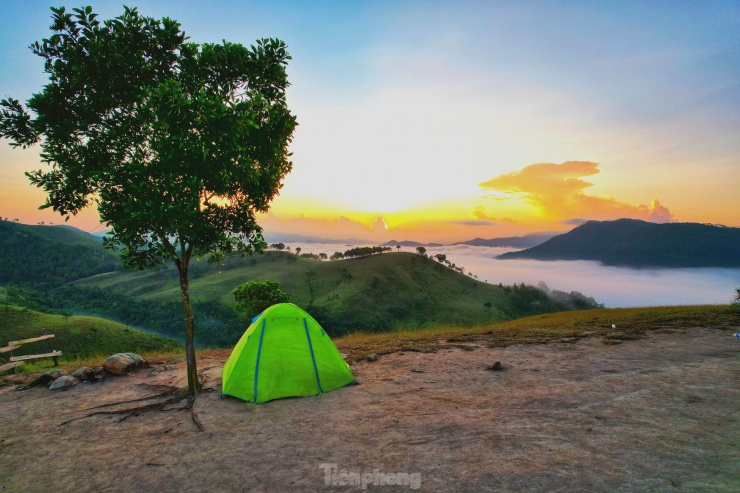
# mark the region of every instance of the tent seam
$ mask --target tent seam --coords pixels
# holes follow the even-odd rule
[[[315,373],[318,389],[321,394],[324,393],[321,385],[314,353],[310,336],[308,328],[307,319],[303,318],[304,325],[309,346],[312,361]]]
[[[264,334],[267,318],[263,319],[260,337],[256,361],[254,381],[253,404],[257,404],[258,381],[259,367],[261,352],[263,341]]]

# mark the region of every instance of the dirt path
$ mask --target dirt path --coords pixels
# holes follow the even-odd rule
[[[575,343],[444,350],[434,354],[398,353],[353,365],[353,372],[361,383],[316,397],[280,400],[256,406],[218,397],[221,361],[201,360],[210,390],[198,398],[195,409],[204,431],[199,431],[188,411],[151,412],[139,415],[98,415],[61,424],[92,412],[93,407],[157,394],[166,385],[185,385],[182,365],[159,366],[97,384],[81,384],[65,392],[37,388],[20,392],[8,387],[0,389],[0,492],[73,491],[77,492],[336,491],[361,490],[362,486],[331,485],[349,479],[342,472],[358,474],[375,491],[380,491],[470,491],[696,492],[740,491],[740,344],[731,336],[735,329],[698,328],[659,333],[617,345],[605,345],[600,338],[585,339]],[[505,371],[485,370],[496,361],[502,361]],[[125,405],[99,407],[98,411],[121,410]],[[379,486],[380,480],[407,484]]]

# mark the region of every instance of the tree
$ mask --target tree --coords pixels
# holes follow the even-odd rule
[[[327,260],[328,258],[327,254],[322,252],[318,254],[320,259],[323,260]]]
[[[401,247],[400,244],[397,244],[396,247],[398,252],[400,252]]]
[[[445,254],[436,254],[434,256],[439,263],[443,263],[447,260]]]
[[[289,302],[289,295],[281,290],[278,282],[265,281],[261,282],[252,281],[243,284],[234,289],[233,292],[236,302],[236,308],[244,312],[251,317],[258,315],[271,306],[278,303]]]
[[[295,255],[298,256],[301,254],[299,253],[303,250],[299,247],[296,247],[294,251],[295,251]]]
[[[50,169],[26,173],[32,183],[48,194],[42,208],[52,208],[67,219],[89,205],[96,204],[102,222],[112,229],[104,242],[107,247],[123,246],[121,256],[126,267],[144,269],[172,260],[178,269],[184,317],[188,386],[191,403],[199,387],[194,350],[194,317],[190,300],[188,271],[192,257],[216,259],[235,249],[250,255],[267,247],[255,214],[266,211],[292,166],[287,148],[297,124],[285,101],[287,52],[283,41],[263,38],[249,48],[228,42],[200,45],[187,42],[176,20],[142,17],[135,8],[126,8],[120,17],[100,23],[90,6],[68,13],[63,8],[53,8],[52,36],[30,46],[34,54],[43,58],[50,82],[24,105],[11,97],[0,102],[0,134],[11,141],[11,145],[26,148],[41,141],[41,159]]]
[[[420,255],[425,256],[427,251],[425,247],[421,246],[420,246],[416,248],[417,253]]]

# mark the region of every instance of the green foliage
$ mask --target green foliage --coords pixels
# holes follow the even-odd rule
[[[250,253],[265,246],[254,214],[266,211],[291,165],[287,148],[296,124],[285,103],[287,53],[283,41],[265,38],[249,48],[231,43],[198,45],[187,43],[178,23],[168,18],[157,20],[139,15],[137,9],[126,8],[123,16],[101,23],[89,7],[68,13],[63,8],[53,9],[52,37],[33,44],[32,51],[43,59],[51,81],[28,101],[29,114],[17,100],[3,99],[0,131],[13,145],[26,147],[41,141],[41,160],[52,167],[49,171],[40,170],[27,174],[33,183],[47,192],[46,206],[65,216],[74,215],[96,198],[102,221],[114,227],[107,244],[117,243],[127,246],[122,255],[127,265],[142,268],[192,252],[202,256],[238,248]]]
[[[343,257],[346,258],[360,257],[378,254],[393,250],[389,247],[385,247],[375,246],[373,247],[358,247],[350,249],[344,252]]]
[[[94,317],[76,316],[49,315],[10,304],[0,304],[0,347],[7,345],[8,341],[25,339],[53,333],[56,337],[50,341],[53,348],[62,351],[62,361],[68,361],[80,357],[99,355],[106,357],[117,352],[134,352],[165,351],[181,348],[180,344],[171,339],[148,333],[107,320]],[[48,343],[43,341],[22,346],[13,352],[15,356],[48,352]]]
[[[736,308],[740,310],[740,287],[736,288],[735,289],[735,294],[732,300],[732,305]]]
[[[173,260],[179,272],[184,315],[189,392],[192,397],[198,387],[188,273],[192,256],[217,260],[235,248],[248,255],[267,247],[255,215],[266,212],[292,166],[287,149],[297,122],[286,105],[285,91],[288,85],[285,67],[290,58],[282,41],[262,38],[249,48],[229,42],[200,45],[188,42],[177,21],[166,18],[159,20],[141,16],[135,8],[125,7],[124,15],[101,23],[90,6],[67,13],[64,7],[53,8],[52,36],[31,46],[33,52],[44,60],[50,82],[27,102],[28,110],[11,97],[0,102],[0,134],[10,139],[13,146],[27,147],[40,142],[42,161],[51,167],[26,174],[33,184],[47,192],[44,208],[51,208],[67,218],[95,202],[102,221],[113,228],[103,243],[111,249],[123,246],[120,256],[127,267],[145,269]]]
[[[425,247],[420,246],[416,248],[417,253],[422,256],[425,256],[427,251]]]
[[[259,314],[271,306],[278,303],[289,302],[291,297],[280,289],[280,282],[265,281],[261,282],[252,281],[243,284],[234,289],[233,293],[236,303],[236,309],[246,312],[248,316],[253,317]]]
[[[0,221],[0,283],[54,283],[67,282],[105,272],[113,271],[119,263],[117,259],[103,248],[100,242],[90,236],[62,226],[33,226],[18,224],[6,221]]]
[[[500,286],[479,282],[448,268],[431,259],[405,252],[370,256],[334,262],[323,262],[302,258],[284,252],[268,251],[264,255],[246,259],[228,254],[219,269],[205,262],[194,266],[203,273],[191,283],[201,302],[218,300],[226,310],[234,304],[233,289],[247,280],[259,281],[268,280],[279,282],[281,289],[290,295],[291,301],[311,313],[331,335],[357,331],[376,332],[403,328],[416,329],[437,325],[473,326],[479,324],[488,324],[523,316],[573,308],[575,301],[552,299],[533,286]],[[81,290],[94,287],[141,301],[165,301],[173,303],[179,299],[176,273],[158,272],[120,272],[105,274],[75,282],[74,286]],[[236,332],[243,332],[247,325],[242,325]],[[492,303],[491,309],[484,306],[485,302]],[[599,306],[595,303],[588,308]]]
[[[182,328],[182,305],[179,299],[142,299],[125,292],[117,292],[96,287],[80,287],[73,285],[64,286],[45,286],[41,290],[28,287],[6,286],[5,291],[5,301],[19,306],[62,316],[66,314],[81,314],[104,317],[128,325],[140,328],[146,332],[163,335],[179,341],[183,341]],[[247,319],[233,308],[225,305],[217,300],[195,300],[192,305],[199,315],[199,322],[195,335],[195,342],[198,347],[232,347],[244,331]]]

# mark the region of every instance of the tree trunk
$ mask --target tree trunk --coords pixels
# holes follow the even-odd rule
[[[182,262],[176,262],[179,273],[183,308],[185,323],[185,344],[188,387],[188,398],[191,404],[194,400],[196,395],[200,390],[200,383],[198,379],[195,353],[194,338],[194,317],[191,304],[189,291],[188,268],[188,258],[184,258]]]

